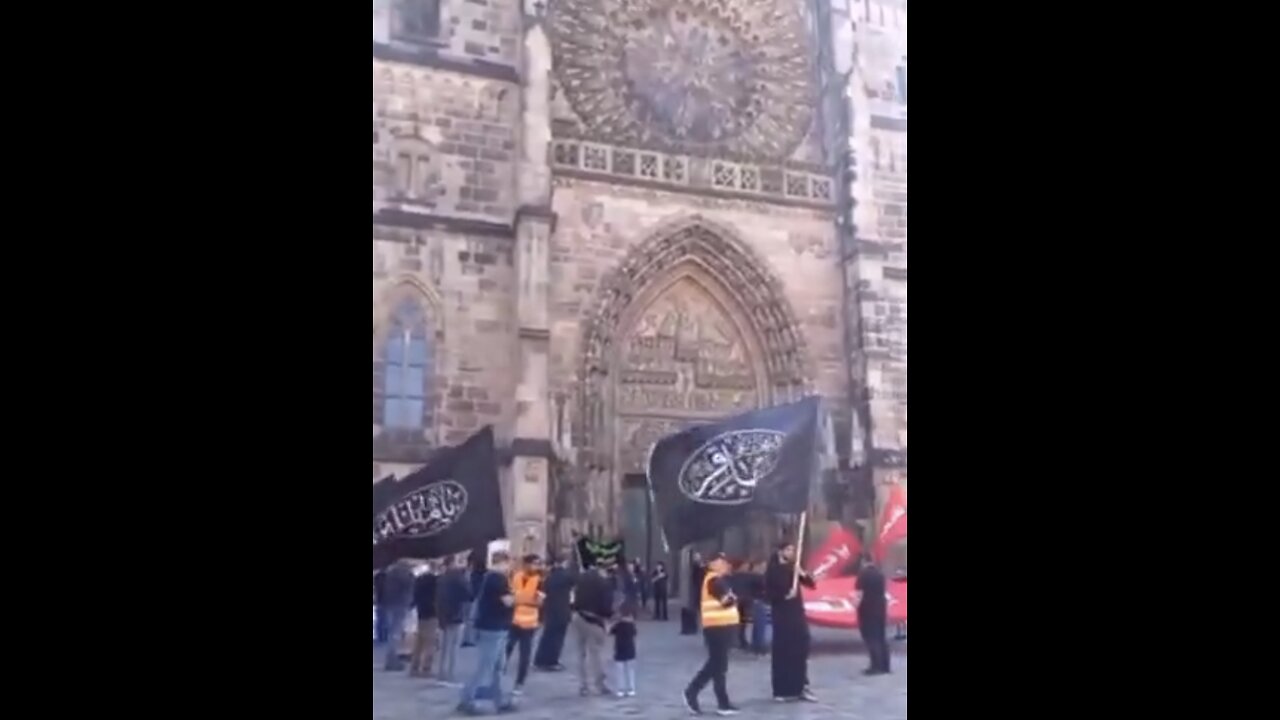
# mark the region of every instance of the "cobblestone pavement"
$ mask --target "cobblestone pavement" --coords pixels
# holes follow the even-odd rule
[[[893,643],[893,675],[866,678],[859,673],[866,665],[866,654],[855,632],[813,628],[814,644],[809,666],[812,687],[820,703],[774,703],[770,696],[770,663],[768,657],[758,660],[734,653],[728,677],[730,698],[742,709],[742,717],[781,718],[792,720],[906,720],[906,642]],[[689,717],[679,694],[705,659],[701,638],[678,635],[678,623],[642,621],[639,629],[636,698],[579,698],[572,629],[562,659],[568,670],[549,674],[531,669],[523,697],[518,698],[519,711],[509,716],[513,720],[580,720],[590,718],[640,717],[667,720]],[[456,717],[458,690],[437,686],[433,680],[409,678],[405,673],[386,673],[381,670],[382,653],[374,651],[374,720],[433,720]],[[459,676],[474,668],[474,650],[465,648],[459,658]],[[709,686],[701,697],[704,711],[715,708],[714,697]],[[481,703],[482,712],[492,713],[491,703]],[[514,667],[506,679],[514,682]]]

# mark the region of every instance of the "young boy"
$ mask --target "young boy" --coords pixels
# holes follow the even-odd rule
[[[634,602],[628,602],[620,610],[620,617],[611,627],[610,632],[614,637],[614,654],[617,671],[617,697],[635,697],[635,671],[636,645],[635,640],[637,632],[635,620],[636,608]]]

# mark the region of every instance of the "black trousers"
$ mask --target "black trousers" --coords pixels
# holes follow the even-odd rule
[[[666,593],[654,593],[654,619],[664,621],[668,619],[668,599]]]
[[[537,628],[519,628],[513,626],[509,632],[506,653],[508,662],[514,648],[518,645],[519,650],[516,686],[523,686],[528,673],[532,646],[532,640]]]
[[[890,672],[890,655],[886,633],[886,622],[881,618],[866,619],[859,617],[859,629],[861,636],[868,651],[870,664],[869,669],[874,672]]]
[[[737,633],[737,626],[730,625],[707,628],[703,630],[704,640],[708,653],[707,661],[693,679],[687,689],[688,693],[696,698],[709,682],[712,683],[719,708],[728,708],[730,704],[727,692],[726,678],[729,662],[729,651]]]
[[[539,640],[534,659],[534,666],[542,668],[550,668],[559,664],[569,622],[549,621],[544,626],[543,632]]]

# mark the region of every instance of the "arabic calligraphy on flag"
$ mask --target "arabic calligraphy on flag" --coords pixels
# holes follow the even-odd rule
[[[441,449],[425,465],[401,480],[391,476],[373,484],[373,568],[382,568],[400,558],[436,558],[474,548],[505,535],[496,455],[492,427],[485,427],[460,445]]]

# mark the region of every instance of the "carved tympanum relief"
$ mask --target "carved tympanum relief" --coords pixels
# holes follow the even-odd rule
[[[685,278],[676,282],[640,315],[622,347],[617,402],[618,412],[715,412],[730,414],[752,408],[758,405],[757,381],[746,344],[734,323],[716,301],[692,279]]]

